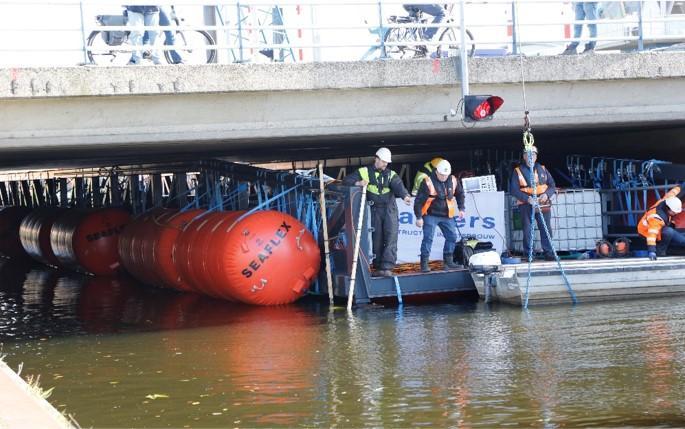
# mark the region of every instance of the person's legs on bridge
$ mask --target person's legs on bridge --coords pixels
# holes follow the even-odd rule
[[[433,16],[432,24],[436,25],[441,23],[445,17],[445,11],[443,7],[438,5],[421,5],[420,10],[425,13],[429,15]],[[434,36],[438,32],[439,28],[435,27],[425,28],[424,35],[424,39],[430,41]]]
[[[165,6],[161,6],[159,14],[159,26],[172,26],[170,16],[167,12]],[[164,30],[165,40],[165,46],[175,46],[176,43],[175,38],[175,30]],[[184,62],[180,54],[175,50],[169,50],[170,54],[173,64],[180,64]]]
[[[581,21],[585,19],[585,10],[583,2],[575,2],[574,5],[575,17],[575,21]],[[567,46],[562,55],[572,55],[577,53],[576,49],[579,44],[579,40],[575,40]],[[578,39],[581,37],[583,24],[581,23],[574,24],[574,29],[573,38]]]
[[[588,2],[583,4],[584,13],[585,17],[585,20],[590,20],[592,21],[597,20],[597,2]],[[595,39],[597,36],[597,24],[591,23],[587,24],[589,31],[589,35],[591,39]],[[590,53],[594,51],[596,44],[596,40],[591,40],[586,43],[584,53]]]
[[[150,46],[151,59],[155,65],[161,64],[159,53],[154,47],[159,31],[155,29],[150,29],[152,30],[147,30],[149,37],[148,43],[143,46]],[[153,27],[159,25],[159,12],[144,13],[144,25],[147,27]]]
[[[129,38],[130,43],[134,49],[128,64],[139,64],[142,59],[142,54],[140,49],[143,43],[142,42],[144,30],[141,28],[144,24],[144,17],[142,13],[128,11],[127,26],[132,27],[130,31]]]

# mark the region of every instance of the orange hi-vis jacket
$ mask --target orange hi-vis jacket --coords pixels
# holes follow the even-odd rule
[[[448,209],[448,217],[451,218],[455,217],[457,212],[457,203],[455,195],[457,187],[457,181],[454,176],[450,175],[452,186],[451,192],[444,196]],[[434,200],[438,197],[436,189],[429,175],[424,180],[427,186],[429,192],[429,196],[423,205],[421,211],[422,216],[427,215],[429,209]]]
[[[547,191],[548,185],[539,183],[539,178],[537,169],[533,168],[534,172],[534,176],[535,188],[529,187],[519,166],[514,169],[518,176],[519,184],[521,191],[531,196],[535,193],[535,194],[539,196]],[[518,201],[519,206],[526,203]],[[541,165],[542,168],[546,170],[544,166]]]
[[[670,223],[670,218],[664,220],[658,212],[658,206],[669,197],[681,197],[681,186],[676,186],[667,192],[664,197],[659,200],[643,215],[638,224],[637,230],[640,235],[646,238],[647,246],[656,246],[657,241],[661,241],[661,232],[664,226]]]

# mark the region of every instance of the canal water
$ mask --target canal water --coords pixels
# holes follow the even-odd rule
[[[313,302],[274,308],[246,307],[193,295],[146,288],[126,280],[106,280],[40,270],[2,261],[0,265],[0,339],[7,363],[15,369],[23,363],[22,375],[37,374],[45,388],[55,387],[49,402],[73,415],[82,427],[289,427],[312,426],[337,427],[685,427],[685,298],[661,299],[533,308],[528,312],[505,306],[490,307],[478,302],[451,302],[400,308],[369,307],[356,310],[353,315]]]

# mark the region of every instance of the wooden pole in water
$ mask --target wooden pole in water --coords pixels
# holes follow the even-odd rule
[[[347,310],[351,310],[353,301],[355,285],[359,251],[360,249],[361,232],[365,213],[367,185],[363,185],[362,190],[361,201],[360,206],[358,223],[355,236],[355,242],[353,254],[353,258],[349,290],[348,295]]]
[[[327,287],[329,298],[329,302],[332,307],[334,305],[334,301],[332,279],[330,260],[329,237],[327,223],[327,215],[325,203],[325,191],[323,173],[323,166],[319,162],[318,169],[319,174],[320,196],[319,198],[321,211],[324,247],[325,265],[327,280]]]

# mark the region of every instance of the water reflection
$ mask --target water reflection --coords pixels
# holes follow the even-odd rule
[[[142,287],[125,278],[108,280],[23,267],[9,268],[0,261],[0,335],[12,366],[24,361],[25,373],[41,374],[46,385],[55,387],[52,402],[74,413],[82,426],[183,427],[285,427],[308,426],[341,427],[497,427],[506,426],[551,427],[608,426],[685,427],[685,300],[679,299],[538,308],[526,313],[514,308],[470,303],[396,308],[368,307],[353,312],[333,311],[314,303],[268,308],[237,305],[192,294]]]

